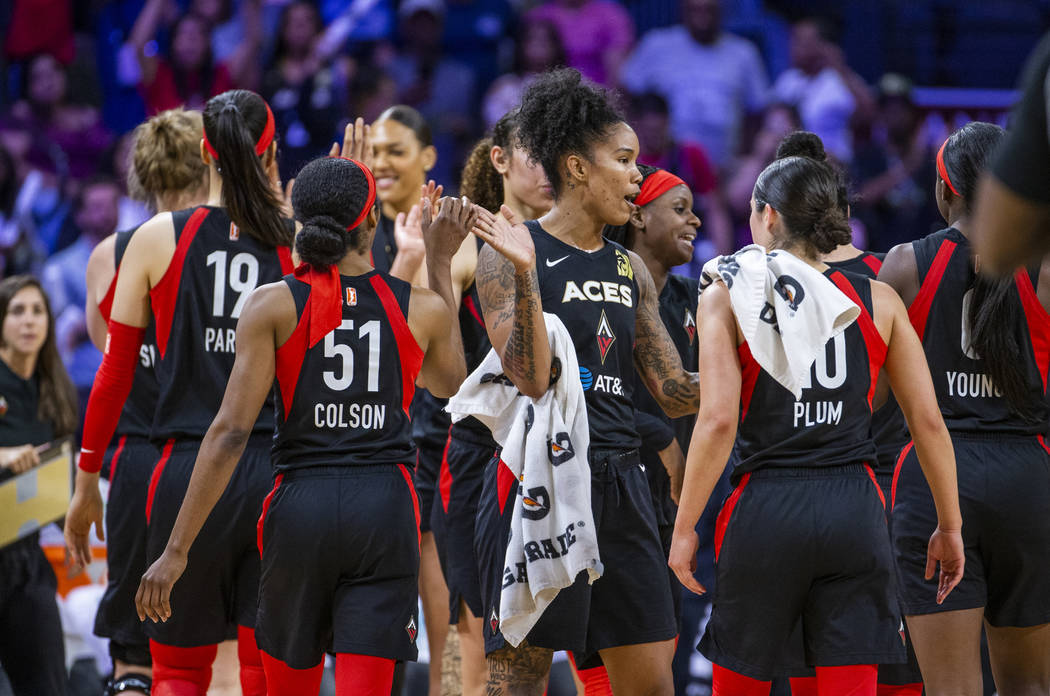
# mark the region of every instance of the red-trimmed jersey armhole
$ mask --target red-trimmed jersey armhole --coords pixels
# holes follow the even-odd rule
[[[920,340],[923,340],[925,329],[932,303],[944,274],[951,256],[958,244],[949,240],[943,240],[926,276],[922,281],[917,296],[908,309],[909,318]]]
[[[289,275],[293,273],[295,269],[290,248],[285,246],[277,246],[277,252],[283,275]]]
[[[867,349],[870,374],[870,382],[867,398],[870,410],[872,406],[879,373],[885,360],[888,349],[871,316],[855,289],[846,277],[840,272],[835,272],[830,276],[838,288],[852,301],[860,308],[860,314],[857,319]]]
[[[304,311],[291,335],[275,352],[275,374],[278,384],[284,413],[282,418],[287,419],[291,409],[297,384],[308,346],[309,329],[309,323],[306,319],[306,312]]]
[[[1048,376],[1050,369],[1050,317],[1040,302],[1036,291],[1026,270],[1021,268],[1015,275],[1015,282],[1018,288],[1033,348],[1033,353],[1042,381],[1044,394],[1047,390]]]
[[[150,289],[150,300],[154,316],[157,345],[162,359],[164,358],[171,329],[182,271],[188,251],[201,225],[210,212],[209,208],[201,207],[195,210],[187,221],[178,240],[175,252],[164,275],[154,288]]]
[[[861,260],[877,275],[881,269],[882,262],[875,254],[867,253]]]
[[[117,281],[117,277],[119,270],[118,268],[104,296],[99,302],[98,307],[99,311],[103,319],[108,323],[110,319]]]
[[[741,369],[741,413],[740,417],[741,423],[746,417],[761,368],[754,358],[746,341],[737,346]]]
[[[389,320],[393,331],[401,360],[403,409],[407,415],[414,393],[415,381],[420,371],[424,355],[413,335],[395,297],[386,282],[378,275],[373,275],[370,281],[382,304]]]

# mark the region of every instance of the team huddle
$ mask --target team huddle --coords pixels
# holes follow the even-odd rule
[[[606,93],[568,69],[541,75],[471,154],[456,199],[431,183],[398,181],[387,160],[432,149],[425,123],[408,107],[393,107],[368,127],[359,118],[327,156],[309,162],[285,190],[278,182],[274,114],[259,95],[238,89],[212,98],[202,113],[166,111],[139,127],[136,147],[171,142],[158,166],[182,172],[181,160],[203,163],[203,172],[152,190],[157,216],[100,244],[87,268],[93,339],[106,351],[91,392],[66,540],[75,563],[88,563],[91,526],[107,530],[109,579],[95,631],[109,638],[116,669],[109,693],[204,696],[219,644],[235,638],[244,695],[317,694],[326,655],[334,655],[336,694],[396,694],[405,661],[416,660],[422,598],[427,632],[458,625],[464,694],[544,694],[554,651],[568,651],[583,694],[669,695],[684,589],[712,595],[712,611],[698,648],[714,665],[714,694],[769,694],[772,680],[790,680],[792,694],[972,694],[981,691],[980,641],[984,630],[1000,694],[1040,693],[1050,680],[1050,450],[1044,440],[1050,418],[1050,266],[1026,268],[1001,281],[979,275],[969,240],[977,182],[1004,133],[991,124],[971,123],[949,136],[937,156],[936,199],[947,229],[877,256],[851,245],[848,184],[812,133],[789,134],[753,186],[750,223],[754,244],[709,262],[698,280],[669,272],[691,258],[699,223],[689,187],[675,173],[636,164],[639,140]],[[411,210],[389,215],[383,195],[408,185]],[[97,483],[103,471],[111,481],[105,507]]]

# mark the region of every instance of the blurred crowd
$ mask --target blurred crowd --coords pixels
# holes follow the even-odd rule
[[[671,170],[690,183],[703,224],[692,271],[710,256],[746,244],[750,190],[783,135],[800,127],[817,133],[851,181],[856,246],[879,251],[922,234],[938,217],[932,199],[934,152],[955,123],[977,118],[1003,122],[1010,101],[985,90],[924,102],[908,77],[894,73],[873,75],[886,61],[855,68],[844,53],[843,26],[857,36],[867,22],[878,21],[886,51],[893,41],[886,23],[900,3],[838,3],[741,0],[166,0],[13,0],[0,9],[3,49],[0,101],[0,275],[38,273],[54,305],[59,349],[77,387],[85,396],[101,359],[86,334],[84,267],[93,246],[115,230],[133,227],[149,216],[127,178],[129,134],[143,118],[180,104],[199,109],[209,97],[234,87],[252,88],[270,101],[277,121],[282,179],[292,178],[303,164],[326,150],[353,116],[371,120],[393,103],[414,105],[428,120],[439,157],[429,175],[454,193],[463,161],[475,141],[505,112],[515,106],[525,86],[539,73],[562,64],[575,67],[590,79],[617,91],[641,142],[640,161]],[[1033,45],[1047,19],[1045,3],[1023,3],[1036,25],[1014,32],[1019,60]],[[1001,81],[980,87],[1012,88],[1018,66],[1003,66]],[[937,13],[936,1],[905,3],[921,25],[923,7]],[[1021,21],[1004,0],[981,4]],[[936,25],[914,45],[944,39]]]

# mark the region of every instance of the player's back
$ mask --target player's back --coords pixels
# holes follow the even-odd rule
[[[1041,406],[1038,422],[1026,421],[1012,408],[988,374],[984,361],[970,346],[970,304],[973,299],[976,277],[968,240],[957,229],[949,228],[912,242],[920,284],[919,292],[909,309],[909,316],[923,344],[941,411],[948,429],[955,432],[1004,432],[1022,435],[1039,435],[1045,433],[1050,411],[1046,398],[1046,383],[1050,360],[1050,350],[1045,346],[1048,318],[1036,294],[1039,269],[1023,269],[1015,275],[1009,301],[1017,305],[1019,326],[1013,328],[1019,345],[1032,403]]]
[[[272,455],[277,472],[323,465],[411,464],[415,456],[408,413],[423,355],[407,324],[411,285],[377,270],[360,276],[341,276],[342,322],[313,346],[308,345],[312,308],[310,300],[312,285],[295,276],[284,278],[295,300],[298,320],[294,333],[277,351],[277,431]]]
[[[237,321],[250,293],[259,285],[276,282],[293,267],[288,247],[274,247],[259,241],[236,226],[222,207],[202,206],[172,213],[175,230],[176,251],[164,276],[150,292],[157,342],[158,401],[152,431],[153,440],[176,438],[202,438],[220,406],[234,362]],[[259,433],[273,432],[272,400],[268,400],[252,431]]]

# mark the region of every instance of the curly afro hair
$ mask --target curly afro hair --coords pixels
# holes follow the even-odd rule
[[[568,67],[543,74],[524,92],[518,114],[518,139],[532,161],[539,162],[552,186],[554,198],[557,199],[564,185],[564,177],[559,169],[562,159],[572,153],[588,158],[594,143],[605,137],[612,126],[625,121],[623,114],[612,102],[611,95],[602,88],[584,82],[579,72]]]

